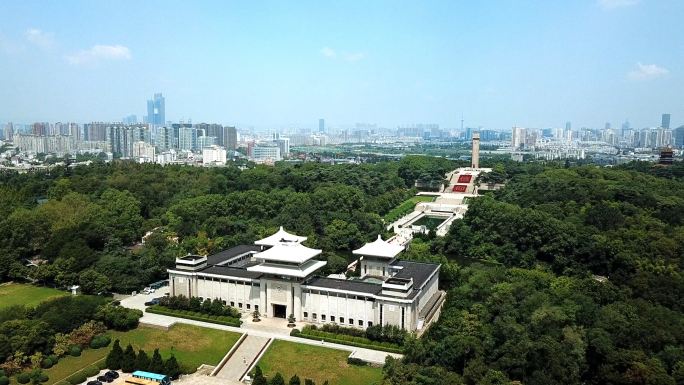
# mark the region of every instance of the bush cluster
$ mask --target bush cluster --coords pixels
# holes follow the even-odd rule
[[[397,344],[387,342],[371,341],[365,338],[341,335],[337,335],[313,329],[307,325],[303,330],[293,329],[290,333],[291,336],[305,338],[315,340],[323,340],[327,342],[352,346],[402,354],[404,349]]]
[[[360,366],[367,366],[368,364],[367,362],[357,358],[349,357],[347,358],[347,362],[349,365]]]
[[[107,334],[102,334],[102,335],[94,337],[91,341],[90,346],[91,349],[98,349],[104,347],[108,347],[111,342],[111,337]]]
[[[408,332],[396,326],[390,325],[381,326],[377,325],[369,327],[365,330],[361,329],[344,327],[336,324],[324,324],[320,329],[315,325],[306,325],[300,333],[316,337],[323,337],[329,339],[333,339],[367,345],[390,347],[392,345],[399,346],[403,346],[404,341],[408,334]]]
[[[190,298],[180,295],[181,296],[165,297],[160,299],[159,305],[167,308],[171,310],[178,310],[182,312],[182,314],[191,314],[196,315],[198,313],[202,316],[207,315],[207,317],[219,317],[221,316],[235,318],[240,318],[240,312],[236,309],[230,306],[225,306],[221,300],[217,298],[213,300],[207,299],[202,302],[199,298],[195,297]]]
[[[87,376],[82,372],[78,372],[67,378],[67,381],[72,385],[76,385],[84,382],[87,380]]]
[[[147,308],[146,311],[151,313],[158,314],[169,315],[188,319],[225,325],[239,328],[242,322],[239,317],[235,318],[226,316],[216,316],[195,312],[179,310],[172,310],[160,305],[154,305]]]

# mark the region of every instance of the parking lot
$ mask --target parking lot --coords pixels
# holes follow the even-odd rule
[[[104,382],[101,383],[104,385],[119,385],[124,383],[126,378],[131,374],[127,374],[123,373],[120,370],[116,372],[119,373],[119,377],[115,379],[110,383]],[[98,376],[102,376],[103,375],[110,370],[106,369],[105,369],[101,371],[96,375],[92,377],[87,378],[86,384],[91,381],[96,381]]]

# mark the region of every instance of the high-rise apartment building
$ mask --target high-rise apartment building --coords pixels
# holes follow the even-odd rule
[[[206,165],[226,165],[226,150],[222,147],[216,145],[212,145],[203,147],[203,163],[206,167]]]
[[[178,148],[182,150],[191,151],[197,149],[197,131],[195,128],[183,127],[179,127],[178,136]]]
[[[83,130],[88,134],[85,140],[90,141],[106,141],[106,124],[102,122],[92,122],[87,125],[87,129]]]
[[[661,127],[667,129],[671,128],[670,127],[670,114],[662,114],[662,118]]]
[[[236,127],[226,126],[222,128],[224,132],[223,137],[223,142],[218,142],[223,144],[227,151],[231,151],[237,149],[238,144],[237,133]]]
[[[519,149],[525,145],[526,139],[526,129],[518,126],[513,126],[511,133],[511,145],[514,150]]]
[[[4,134],[4,139],[7,141],[12,141],[14,136],[14,130],[13,123],[9,122],[5,127]]]
[[[31,125],[31,129],[30,133],[33,135],[38,136],[47,136],[48,134],[49,127],[50,127],[49,123],[45,123],[36,122],[32,124]]]
[[[157,126],[165,124],[165,99],[161,93],[155,93],[153,99],[147,101],[147,116],[145,122]]]
[[[569,121],[565,123],[567,124],[566,125],[565,130],[567,131],[571,131],[571,122]]]
[[[319,132],[325,132],[325,123],[324,119],[319,119]]]
[[[175,148],[174,143],[174,131],[173,127],[164,126],[158,128],[156,138],[155,144],[159,149],[164,150],[171,149]]]

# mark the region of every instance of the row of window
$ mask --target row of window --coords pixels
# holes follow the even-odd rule
[[[340,293],[323,291],[315,290],[310,290],[312,289],[308,290],[308,294],[322,295],[326,295],[332,297],[338,297],[345,298],[351,300],[358,300],[373,301],[376,299],[367,297]]]
[[[238,284],[247,285],[255,287],[260,287],[260,283],[250,282],[240,281],[225,279],[221,278],[221,279],[217,278],[201,276],[197,278],[200,279],[207,281],[208,280],[214,282],[219,282],[233,284]]]
[[[243,309],[243,304],[242,302],[238,302],[238,309]],[[251,304],[247,303],[246,305],[245,303],[246,309],[247,310],[251,310]],[[235,307],[235,303],[234,301],[230,301],[230,305],[231,307]],[[227,301],[226,300],[222,300],[222,304],[225,306],[227,305]],[[201,302],[205,301],[203,297],[198,297]],[[254,309],[257,310],[258,310],[259,306],[258,305],[254,305]]]
[[[318,317],[317,313],[312,313],[311,321],[318,322]],[[348,324],[352,326],[354,325],[354,318],[348,318]],[[345,317],[339,317],[339,323],[344,325],[345,321]],[[326,322],[326,315],[321,313],[321,322]],[[308,312],[304,311],[303,314],[303,318],[308,321]],[[365,321],[361,320],[358,320],[358,326],[363,327]],[[336,322],[336,316],[330,316],[330,322]],[[368,320],[367,325],[369,327],[373,326],[373,322],[369,321]]]

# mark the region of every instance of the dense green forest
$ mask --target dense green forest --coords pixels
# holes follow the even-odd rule
[[[407,256],[424,259],[436,258],[441,254],[484,259],[501,263],[497,266],[477,264],[450,270],[449,281],[441,280],[449,294],[440,319],[421,339],[407,342],[404,362],[390,360],[386,366],[385,384],[507,384],[515,380],[525,384],[684,384],[684,286],[682,280],[684,264],[684,168],[680,163],[671,167],[654,167],[646,163],[633,163],[611,169],[588,166],[567,168],[562,164],[506,164],[495,165],[495,171],[481,180],[504,179],[508,185],[495,193],[472,200],[465,218],[452,226],[447,237],[415,242]]]

